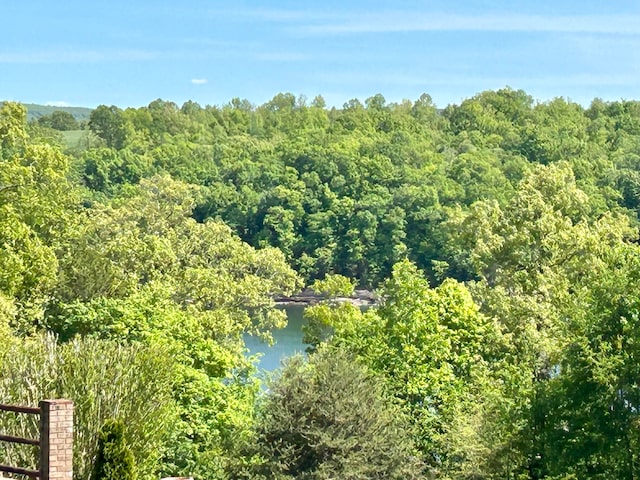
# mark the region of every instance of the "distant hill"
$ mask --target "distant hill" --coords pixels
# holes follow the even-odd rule
[[[27,109],[27,120],[37,119],[43,116],[48,115],[55,111],[64,111],[69,113],[74,116],[75,119],[80,122],[89,120],[89,115],[93,109],[84,107],[69,107],[45,105],[23,103],[23,104]],[[4,102],[0,102],[1,105]]]

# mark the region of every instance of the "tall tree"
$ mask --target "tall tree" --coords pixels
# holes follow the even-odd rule
[[[97,136],[103,139],[107,147],[118,149],[124,148],[127,136],[127,131],[125,119],[122,110],[115,106],[108,107],[104,105],[100,105],[91,112],[88,125],[91,131]]]
[[[250,375],[253,370],[251,360],[245,356],[243,334],[261,335],[268,338],[272,329],[286,324],[284,312],[274,309],[273,295],[292,292],[298,286],[298,277],[286,263],[283,254],[272,247],[256,250],[239,240],[226,225],[212,221],[199,223],[191,218],[195,189],[165,176],[141,181],[137,195],[102,205],[94,204],[82,223],[60,248],[60,278],[56,290],[56,301],[48,310],[46,325],[65,339],[80,334],[146,345],[160,343],[177,362],[175,398],[179,402],[180,419],[164,461],[166,473],[183,473],[215,478],[220,475],[223,461],[231,446],[240,439],[249,426],[254,396],[258,393],[257,380]]]
[[[0,225],[0,293],[14,300],[14,304],[18,309],[15,326],[23,331],[29,331],[40,322],[57,280],[58,264],[55,249],[74,221],[74,212],[78,199],[73,186],[67,177],[69,170],[69,160],[59,149],[36,138],[30,139],[26,129],[26,110],[21,105],[7,102],[0,109]]]
[[[338,345],[354,353],[366,365],[383,378],[390,391],[400,402],[415,428],[415,441],[433,475],[457,472],[471,451],[464,448],[460,428],[464,423],[463,418],[470,419],[477,404],[482,402],[482,396],[490,371],[490,359],[499,336],[492,323],[480,314],[467,289],[456,281],[447,281],[435,289],[431,289],[423,273],[407,260],[395,264],[391,278],[383,283],[380,293],[382,304],[363,313],[350,304],[327,305],[323,304],[310,308],[305,314],[310,320],[310,333],[314,333],[316,342],[324,337],[333,345]]]

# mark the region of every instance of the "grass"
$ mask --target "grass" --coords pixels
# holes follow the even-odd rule
[[[61,131],[60,133],[64,140],[64,146],[68,149],[72,149],[78,146],[80,142],[86,142],[88,138],[91,134],[88,130],[71,130],[69,131]]]

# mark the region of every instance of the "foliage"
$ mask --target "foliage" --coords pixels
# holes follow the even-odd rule
[[[348,297],[352,295],[354,291],[353,281],[350,279],[340,275],[328,275],[324,280],[316,280],[311,287],[315,292],[329,298],[334,297]]]
[[[348,102],[340,109],[324,109],[322,99],[309,103],[290,94],[280,94],[260,107],[238,98],[221,107],[202,107],[189,101],[181,108],[171,102],[156,100],[146,107],[121,111],[114,107],[98,106],[93,116],[117,119],[124,132],[106,164],[98,165],[100,181],[92,184],[95,157],[82,158],[90,187],[113,195],[119,186],[138,182],[137,176],[123,175],[118,169],[133,159],[143,177],[165,172],[180,180],[203,186],[194,213],[197,219],[220,218],[253,246],[271,245],[280,248],[296,269],[310,281],[334,273],[357,279],[359,285],[373,287],[390,274],[392,266],[407,255],[433,279],[451,276],[463,281],[471,278],[467,267],[451,263],[441,225],[451,207],[466,211],[474,202],[496,201],[502,208],[514,194],[518,184],[535,165],[565,163],[572,169],[576,186],[589,195],[589,207],[596,216],[621,206],[635,219],[634,180],[636,148],[634,122],[639,113],[633,102],[596,103],[588,110],[563,98],[537,104],[524,91],[507,88],[483,93],[439,112],[427,94],[414,102],[387,103],[382,95]]]
[[[138,195],[105,205],[95,205],[86,221],[68,238],[60,256],[61,280],[56,295],[66,303],[77,299],[84,302],[98,301],[102,298],[125,299],[147,287],[163,284],[176,305],[190,313],[199,315],[199,321],[208,328],[210,338],[236,340],[242,332],[267,335],[270,328],[282,325],[283,316],[273,310],[272,295],[291,293],[298,284],[298,277],[286,264],[281,253],[272,248],[257,250],[242,242],[225,226],[217,222],[198,223],[188,216],[194,203],[190,187],[167,177],[156,177],[142,182]]]
[[[230,446],[244,435],[258,388],[257,380],[250,376],[254,366],[244,354],[243,334],[254,334],[269,339],[270,329],[285,325],[284,313],[274,309],[273,295],[291,293],[298,284],[298,276],[286,265],[282,253],[272,248],[257,250],[242,242],[225,225],[212,221],[199,223],[189,217],[193,204],[193,188],[165,176],[144,180],[129,198],[94,206],[84,220],[59,248],[60,280],[57,285],[56,299],[47,312],[46,325],[66,340],[81,335],[149,345],[160,344],[179,364],[173,372],[175,383],[174,396],[179,405],[179,419],[161,468],[167,473],[215,477]]]
[[[90,130],[97,136],[103,139],[107,147],[119,149],[124,147],[127,135],[126,124],[121,111],[118,107],[114,106],[108,107],[101,105],[91,112],[88,124]]]
[[[56,148],[38,139],[30,139],[26,127],[26,113],[23,106],[6,101],[0,109],[0,234],[0,292],[12,300],[17,311],[13,318],[13,327],[20,331],[31,331],[42,319],[46,305],[57,281],[58,262],[55,249],[58,240],[65,235],[71,225],[76,200],[75,191],[67,176],[70,161]]]
[[[0,401],[10,404],[36,405],[43,398],[67,398],[74,401],[74,475],[76,479],[89,479],[96,459],[98,432],[105,421],[112,418],[122,421],[128,446],[134,454],[140,479],[155,478],[164,449],[164,443],[175,422],[176,408],[172,393],[175,372],[174,363],[160,346],[135,346],[119,345],[115,342],[81,338],[61,345],[49,335],[11,341],[0,366]],[[39,427],[2,415],[3,429],[36,439]],[[32,452],[6,450],[4,459],[34,466],[35,460]]]
[[[640,399],[637,386],[639,353],[637,344],[640,333],[638,318],[639,297],[638,292],[640,253],[636,246],[622,245],[606,253],[603,265],[596,267],[595,274],[584,281],[588,288],[582,288],[572,300],[570,310],[572,314],[566,327],[571,339],[566,348],[566,352],[558,366],[558,374],[550,380],[544,396],[548,416],[543,433],[545,449],[541,453],[545,469],[551,475],[573,474],[577,478],[632,478],[638,475],[638,427]],[[589,308],[580,308],[583,303]]]
[[[308,314],[312,332],[316,324],[331,327],[330,342],[354,352],[362,362],[381,376],[388,388],[399,401],[414,424],[416,444],[433,473],[457,468],[449,463],[462,462],[466,454],[453,435],[454,429],[470,415],[475,404],[482,401],[483,390],[488,380],[488,361],[493,343],[498,341],[498,334],[493,325],[481,315],[465,287],[453,281],[447,281],[435,289],[431,289],[421,273],[413,264],[405,260],[395,266],[392,278],[383,284],[381,291],[382,304],[363,313],[355,307],[342,305],[332,308],[328,305],[314,306]],[[452,461],[453,449],[460,458]]]
[[[50,114],[39,117],[37,121],[39,125],[61,131],[77,130],[79,129],[79,125],[76,119],[71,113],[64,111],[55,111]]]
[[[408,426],[399,410],[386,395],[379,380],[343,351],[329,350],[316,353],[306,363],[301,356],[290,359],[278,376],[271,381],[261,407],[255,430],[255,438],[249,448],[254,463],[247,465],[237,465],[234,478],[315,479],[339,478],[344,479],[401,479],[422,478],[420,464],[416,462]]]
[[[97,456],[92,477],[93,480],[136,480],[134,459],[132,451],[126,444],[124,434],[124,426],[121,421],[111,420],[106,420],[99,432],[98,451]]]
[[[35,122],[27,125],[25,107],[8,101],[0,106],[0,337],[0,359],[26,358],[20,338],[50,328],[65,342],[109,340],[140,349],[162,349],[176,361],[169,366],[178,416],[159,462],[161,472],[220,479],[238,444],[251,441],[259,383],[244,350],[244,334],[268,336],[285,321],[273,307],[272,296],[300,288],[299,275],[323,294],[323,300],[306,311],[311,323],[305,335],[315,349],[344,348],[374,373],[410,421],[412,437],[431,476],[439,478],[616,478],[637,476],[636,393],[637,230],[640,208],[640,102],[594,100],[588,109],[562,98],[538,103],[524,91],[506,88],[484,92],[439,110],[425,94],[415,101],[388,102],[381,94],[329,109],[320,96],[311,101],[283,92],[261,106],[237,98],[220,107],[156,100],[141,108],[97,107],[89,119],[90,134],[66,156],[60,151],[61,136]],[[357,287],[379,288],[380,306],[365,311],[333,300]]]

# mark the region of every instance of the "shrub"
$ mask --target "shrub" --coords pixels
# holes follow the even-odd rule
[[[0,403],[36,405],[44,398],[67,398],[74,401],[74,479],[88,480],[96,461],[98,432],[107,419],[116,418],[123,422],[127,444],[135,456],[138,478],[155,479],[160,468],[159,461],[164,452],[166,440],[175,423],[176,408],[172,393],[175,370],[173,362],[159,346],[120,345],[115,342],[87,338],[74,340],[65,344],[58,344],[52,335],[45,335],[24,339],[12,338],[0,366]],[[0,430],[24,437],[38,438],[38,422],[24,421],[21,416],[1,415]],[[29,449],[7,447],[0,450],[0,463],[7,461],[27,467],[35,467],[37,455]]]
[[[234,478],[315,479],[412,479],[421,477],[421,467],[416,459],[409,427],[399,410],[390,401],[382,389],[381,382],[347,354],[339,350],[319,350],[306,363],[303,357],[295,357],[289,360],[275,380],[270,383],[257,420],[254,442],[245,452],[245,465],[234,465]]]
[[[92,480],[134,480],[136,479],[133,453],[126,443],[124,433],[124,426],[122,422],[111,418],[104,423],[99,433],[98,446],[98,450]]]

